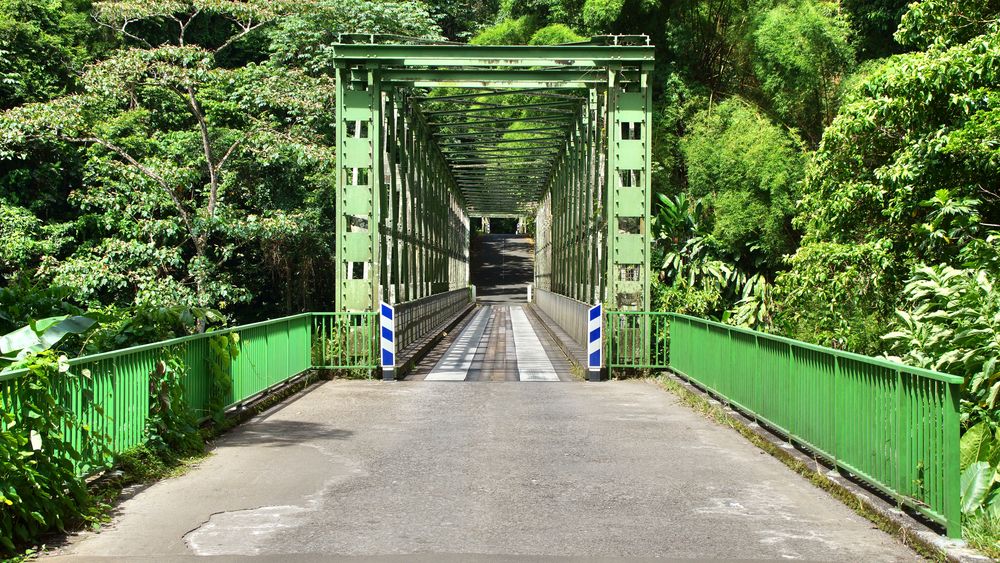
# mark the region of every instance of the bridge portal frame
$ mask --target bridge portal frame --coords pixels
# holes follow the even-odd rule
[[[380,300],[392,303],[411,301],[468,285],[470,216],[536,215],[536,285],[581,301],[602,302],[614,309],[648,310],[650,274],[651,75],[654,53],[646,38],[601,38],[590,44],[550,46],[489,46],[442,44],[383,44],[365,35],[363,44],[355,39],[332,46],[337,88],[337,136],[336,309],[340,311],[372,311]],[[433,125],[420,110],[419,88],[453,88],[473,90],[475,97],[530,92],[585,92],[576,102],[554,101],[521,105],[545,108],[541,115],[514,121],[531,121],[529,133],[545,135],[513,146],[475,147],[473,142],[448,143],[448,135],[435,135]],[[479,174],[455,168],[455,164],[514,161],[525,166],[530,156],[548,157],[550,166]],[[520,208],[501,207],[524,193],[518,183],[545,180],[537,202],[519,202]],[[456,111],[474,119],[476,108]],[[493,120],[487,126],[500,126],[503,120]]]

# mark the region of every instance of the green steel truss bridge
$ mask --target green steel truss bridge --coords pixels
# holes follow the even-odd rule
[[[645,36],[601,36],[588,43],[559,46],[493,46],[385,43],[366,36],[367,42],[346,42],[332,46],[336,63],[338,176],[337,185],[337,310],[373,311],[379,302],[404,303],[467,287],[471,217],[531,217],[536,221],[536,287],[586,303],[604,302],[610,308],[646,310],[649,304],[651,73],[655,55]]]
[[[961,537],[959,449],[961,378],[684,315],[650,311],[650,160],[652,48],[644,37],[598,37],[587,43],[561,46],[485,46],[401,43],[374,37],[348,38],[333,47],[337,85],[337,293],[333,311],[311,312],[68,360],[68,368],[88,376],[57,379],[59,400],[93,431],[108,437],[108,450],[121,453],[144,443],[150,415],[149,390],[167,357],[178,367],[187,404],[204,420],[236,408],[318,371],[389,379],[471,381],[564,381],[582,378],[571,363],[587,369],[593,381],[605,374],[670,372],[699,387],[841,473],[861,481],[894,504],[920,516],[951,537]],[[493,282],[518,268],[532,284],[524,303],[493,301],[471,284],[470,272]],[[534,238],[470,238],[473,217],[526,217],[535,224]],[[28,375],[25,370],[0,372],[0,406],[18,417],[25,415],[16,399]],[[81,475],[106,466],[104,452],[75,461]],[[90,433],[75,427],[58,438],[81,448]]]

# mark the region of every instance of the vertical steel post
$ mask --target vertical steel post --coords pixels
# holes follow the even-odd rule
[[[349,82],[350,69],[341,67],[336,69],[337,79],[337,182],[336,309],[340,311],[372,311],[378,298],[379,282],[378,256],[380,243],[377,235],[382,186],[380,148],[380,88],[377,71],[369,71],[367,82]]]

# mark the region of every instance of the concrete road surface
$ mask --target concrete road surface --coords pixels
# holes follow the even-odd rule
[[[716,425],[679,403],[672,395],[647,382],[571,383],[339,382],[326,382],[221,438],[212,456],[186,475],[155,484],[124,503],[117,518],[104,532],[76,537],[61,552],[62,557],[79,560],[96,557],[178,559],[199,554],[236,557],[259,555],[275,560],[324,560],[336,556],[382,556],[360,560],[481,561],[551,560],[547,557],[600,558],[795,559],[839,561],[896,561],[917,559],[915,554],[727,428]]]
[[[470,282],[476,286],[479,303],[498,303],[527,302],[527,285],[532,283],[534,275],[534,240],[523,235],[497,234],[477,234],[471,242]]]

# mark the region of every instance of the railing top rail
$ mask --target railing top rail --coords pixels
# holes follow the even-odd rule
[[[421,303],[443,298],[451,294],[470,291],[468,287],[463,287],[452,290],[444,291],[420,298],[395,304],[393,306],[398,312],[401,308],[404,309],[421,304]]]
[[[341,313],[307,312],[243,325],[223,328],[199,334],[189,335],[126,348],[72,358],[68,362],[70,366],[111,359],[130,354],[176,345],[213,336],[223,335],[238,331],[242,331],[317,315],[376,315],[372,312]],[[17,378],[27,373],[28,369],[19,369],[0,373],[0,382]]]
[[[661,314],[684,319],[757,337],[794,346],[798,348],[827,354],[842,358],[866,363],[952,384],[960,384],[965,381],[962,377],[917,367],[910,366],[883,358],[877,358],[800,341],[785,337],[761,332],[750,329],[695,317],[679,313],[665,312],[631,311],[609,311],[608,314],[623,315],[636,315]]]
[[[547,290],[535,287],[533,290],[536,294],[539,293],[546,293],[575,303],[583,307],[589,308],[593,306],[593,305],[587,303],[554,291]]]

